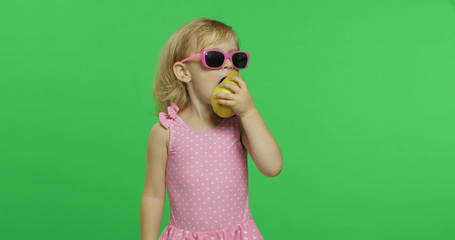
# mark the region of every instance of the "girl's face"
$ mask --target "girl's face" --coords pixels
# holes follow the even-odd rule
[[[226,59],[224,65],[219,69],[209,69],[204,67],[200,59],[189,62],[186,62],[189,70],[191,74],[191,84],[188,85],[189,91],[193,91],[197,98],[204,103],[211,104],[211,95],[213,91],[220,83],[223,79],[233,71],[239,72],[233,68],[233,65],[230,59]],[[237,41],[234,37],[230,39],[217,45],[211,44],[202,50],[212,49],[216,49],[222,51],[226,53],[230,53],[239,50],[237,46]]]

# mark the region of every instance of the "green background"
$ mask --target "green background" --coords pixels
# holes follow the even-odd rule
[[[256,223],[266,240],[291,239],[455,239],[455,2],[450,0],[302,1],[113,1],[1,1],[0,6],[0,101],[1,105],[0,152],[0,239],[140,239],[139,213],[145,175],[146,145],[151,127],[159,120],[153,114],[152,78],[161,49],[172,33],[185,23],[198,17],[214,18],[231,26],[239,33],[241,48],[252,54],[249,69],[241,71],[259,111],[282,151],[284,163],[282,172],[275,178],[263,177],[249,157],[250,208]],[[166,199],[161,230],[168,224],[169,203]]]

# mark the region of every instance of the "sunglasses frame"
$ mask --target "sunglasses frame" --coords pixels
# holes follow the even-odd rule
[[[201,60],[203,64],[206,68],[213,69],[219,69],[223,67],[227,59],[229,59],[230,60],[232,64],[234,69],[238,70],[242,70],[247,68],[249,63],[249,55],[247,52],[243,51],[237,51],[230,53],[225,53],[222,51],[214,49],[206,49],[208,50],[203,50],[201,53],[191,56],[180,61],[180,62],[184,62],[193,60],[199,58],[201,58]],[[222,53],[224,56],[224,60],[222,64],[218,67],[211,67],[207,65],[205,57],[206,53],[211,52],[213,52],[211,51]],[[232,58],[232,56],[237,53],[245,53],[247,57],[247,63],[245,67],[243,68],[237,68],[234,64]]]

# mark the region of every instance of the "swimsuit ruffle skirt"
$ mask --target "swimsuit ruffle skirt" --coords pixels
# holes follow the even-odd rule
[[[170,130],[170,137],[166,170],[166,185],[171,211],[168,224],[162,232],[158,240],[264,240],[252,216],[249,208],[247,152],[240,141],[239,116],[224,119],[214,129],[207,131],[197,131],[191,128],[177,115],[179,108],[176,104],[172,103],[168,110],[168,114],[160,112],[159,117],[161,125],[165,128]]]

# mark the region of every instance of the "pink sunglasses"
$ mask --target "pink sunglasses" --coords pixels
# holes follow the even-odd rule
[[[244,51],[236,51],[228,54],[218,50],[204,50],[199,54],[194,55],[180,61],[181,63],[188,61],[196,59],[201,58],[203,64],[206,68],[213,69],[220,69],[225,63],[226,59],[230,59],[233,65],[234,69],[239,70],[247,68],[249,60],[249,54]]]

